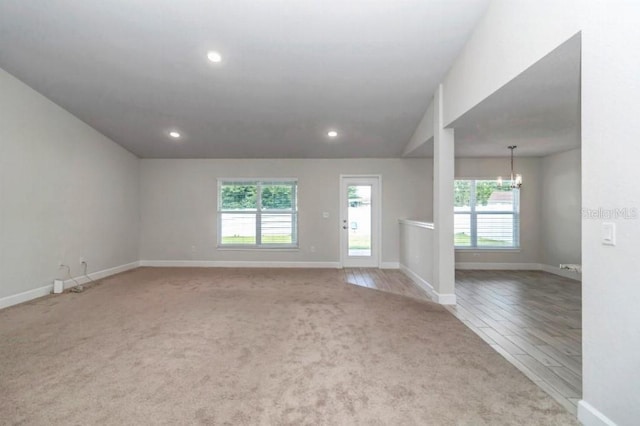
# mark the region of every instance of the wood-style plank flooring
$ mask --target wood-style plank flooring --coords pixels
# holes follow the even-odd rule
[[[581,318],[581,282],[538,271],[456,271],[456,286],[457,306],[446,306],[449,311],[572,413],[576,413],[576,406],[582,395]],[[358,268],[344,269],[346,283],[428,300],[427,294],[409,278],[399,271]]]
[[[392,270],[368,268],[344,268],[344,274],[346,283],[402,295],[419,299],[430,300],[426,292],[423,290],[407,276],[399,270]]]
[[[450,311],[532,380],[574,414],[582,393],[581,312],[581,282],[538,271],[456,271],[456,287],[457,305],[448,307]]]

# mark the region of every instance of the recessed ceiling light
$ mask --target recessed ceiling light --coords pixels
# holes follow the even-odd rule
[[[338,132],[334,130],[332,130],[327,133],[328,138],[329,137],[332,138],[336,138],[338,136]]]
[[[220,53],[215,51],[210,51],[207,53],[207,57],[210,62],[215,63],[219,63],[222,61],[222,57]]]
[[[175,131],[170,131],[169,134],[170,137],[175,139],[179,139],[181,136],[181,134],[179,132]]]

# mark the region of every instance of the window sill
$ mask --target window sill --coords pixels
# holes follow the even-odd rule
[[[469,253],[476,253],[499,252],[504,252],[517,253],[521,252],[521,248],[460,248],[456,247],[454,252]]]
[[[223,251],[254,251],[277,252],[296,252],[300,250],[299,247],[252,247],[230,246],[217,246],[216,250]]]

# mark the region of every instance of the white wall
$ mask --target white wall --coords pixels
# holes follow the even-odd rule
[[[533,157],[521,158],[517,157],[514,162],[516,171],[523,176],[520,205],[521,212],[520,223],[520,250],[472,251],[456,250],[456,263],[539,263],[540,259],[541,239],[541,211],[542,197],[541,174],[541,159]],[[455,179],[494,179],[501,175],[505,177],[509,175],[510,169],[509,157],[503,158],[457,158],[455,165]]]
[[[435,131],[434,126],[434,107],[435,109],[434,99],[432,99],[424,115],[413,134],[406,146],[403,152],[403,156],[407,155],[419,148],[430,140],[434,138]]]
[[[80,256],[84,256],[88,263],[90,273],[137,261],[139,213],[138,206],[139,159],[7,73],[0,71],[0,299],[52,284],[54,277],[65,277],[66,272],[58,268],[59,260],[70,265],[76,277],[82,272],[79,262]]]
[[[443,83],[445,87],[445,124],[448,125],[578,32],[581,28],[581,14],[585,8],[583,0],[492,0],[484,17],[475,29],[473,34],[447,75]]]
[[[572,36],[581,30],[582,50],[581,107],[582,113],[582,208],[607,209],[639,207],[640,188],[637,184],[640,149],[640,121],[637,116],[640,88],[637,71],[640,67],[640,50],[636,47],[640,36],[640,2],[618,0],[564,0],[493,0],[486,15],[445,80],[446,123],[450,123]],[[637,266],[639,252],[640,229],[638,219],[616,219],[618,241],[615,247],[601,245],[601,230],[604,219],[582,220],[583,308],[583,398],[579,407],[579,417],[585,425],[602,425],[607,424],[634,425],[640,417],[640,297],[640,270]]]
[[[340,261],[339,248],[340,220],[339,215],[339,175],[344,174],[382,174],[382,262],[399,262],[399,218],[414,217],[429,219],[431,212],[432,168],[429,159],[308,159],[206,160],[177,160],[143,159],[141,163],[141,210],[142,216],[140,254],[140,260],[270,261],[276,262],[336,262]],[[296,251],[217,250],[217,179],[235,177],[298,177],[299,241],[300,249]],[[323,220],[321,212],[328,212],[330,217]]]
[[[581,264],[581,168],[581,153],[580,148],[542,158],[541,243],[542,241],[540,263],[557,267],[562,263]]]
[[[456,293],[443,286],[438,286],[436,263],[438,259],[435,254],[440,249],[435,242],[437,236],[434,223],[426,223],[422,221],[410,220],[400,220],[400,268],[407,275],[428,294],[434,302],[446,305],[456,305]]]
[[[430,286],[426,289],[433,294],[433,287],[434,258],[433,254],[434,248],[434,232],[433,227],[427,228],[428,224],[411,221],[401,221],[400,226],[400,267],[411,275],[410,276],[424,287],[426,282]]]
[[[593,209],[640,208],[640,189],[638,185],[640,150],[640,121],[638,117],[640,90],[638,75],[640,68],[640,2],[607,1],[591,5],[582,38],[582,207]],[[601,228],[606,219],[585,219],[582,223],[583,302],[583,400],[619,425],[637,425],[640,418],[640,275],[639,260],[640,222],[637,216],[632,219],[617,218],[613,220],[617,227],[617,245],[613,247],[601,245]]]

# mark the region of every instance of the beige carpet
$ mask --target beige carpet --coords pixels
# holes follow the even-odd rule
[[[140,424],[319,425],[323,424],[410,425],[525,425],[576,424],[573,417],[443,308],[427,302],[344,284],[341,270],[271,270],[142,268],[107,279],[79,294],[52,296],[0,311],[0,423],[49,425]]]

